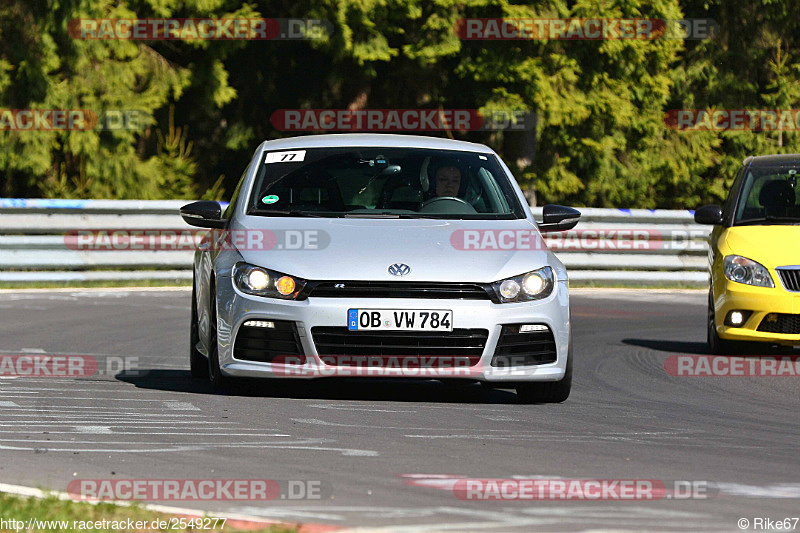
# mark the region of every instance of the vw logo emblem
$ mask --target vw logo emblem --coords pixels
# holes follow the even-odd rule
[[[391,275],[398,276],[404,276],[410,273],[411,269],[408,265],[400,263],[396,263],[389,266],[388,271]]]

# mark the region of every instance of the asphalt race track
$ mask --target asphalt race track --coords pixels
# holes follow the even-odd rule
[[[800,516],[800,379],[789,377],[675,377],[664,371],[665,360],[672,355],[705,353],[706,292],[589,290],[573,292],[575,377],[572,397],[562,405],[520,405],[513,392],[472,385],[458,388],[433,381],[331,380],[245,383],[235,396],[214,395],[207,384],[189,379],[187,348],[190,292],[186,290],[0,292],[0,355],[39,354],[91,355],[101,364],[98,375],[82,378],[0,378],[0,479],[3,483],[63,491],[77,479],[234,479],[317,480],[328,489],[323,500],[168,502],[177,506],[238,513],[283,521],[404,531],[524,531],[739,531],[738,519],[768,518],[774,520]],[[641,501],[463,501],[453,495],[453,482],[461,478],[529,478],[636,479],[697,482],[713,488],[706,498]],[[141,376],[117,372],[120,360],[142,369]]]

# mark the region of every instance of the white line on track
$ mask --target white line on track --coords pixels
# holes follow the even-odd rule
[[[311,404],[306,407],[314,408],[336,410],[359,411],[366,411],[380,413],[384,412],[393,413],[417,413],[417,410],[400,410],[378,409],[366,407],[365,408],[345,406],[336,406],[321,404]]]
[[[224,436],[228,435],[235,436],[268,437],[288,437],[292,435],[280,433],[260,433],[264,430],[237,430],[240,431],[251,431],[249,432],[228,432],[211,433],[203,429],[192,429],[191,431],[183,432],[147,431],[113,431],[114,434],[125,435],[182,435],[189,436],[193,435],[214,436]],[[48,434],[78,434],[83,433],[108,434],[112,434],[111,426],[101,425],[87,425],[73,425],[77,429],[72,431],[56,430],[49,430],[44,433]],[[33,431],[15,430],[0,430],[1,434],[26,434],[33,433]],[[40,428],[36,428],[38,433]]]
[[[122,411],[130,409],[126,407],[91,406],[80,406],[70,405],[68,406],[59,406],[58,408],[60,412],[66,412],[70,410],[106,410],[107,412]],[[28,407],[18,407],[16,408],[10,408],[7,410],[12,411],[16,409],[25,410],[31,412],[52,412],[53,407],[40,409]],[[145,411],[164,411],[164,407],[141,407],[136,409],[136,411],[129,411],[135,413]],[[77,411],[81,413],[86,411]],[[174,415],[178,417],[183,415]]]
[[[560,432],[545,432],[530,430],[521,430],[515,431],[515,436],[525,435],[535,438],[544,437],[562,440],[574,438],[589,437],[593,439],[601,437],[613,440],[617,439],[621,440],[643,438],[649,437],[662,439],[666,438],[681,439],[689,439],[696,435],[699,431],[681,430],[675,430],[636,432],[608,432],[592,434],[584,433],[571,435]],[[471,431],[470,428],[417,427],[358,424],[348,424],[312,418],[291,418],[292,421],[305,424],[338,427],[348,427],[370,429],[396,429],[405,431],[414,430],[424,430],[433,432],[440,431]],[[483,428],[480,432],[499,433],[504,438],[508,433],[508,429],[497,429]],[[486,438],[485,434],[465,433],[463,437],[478,438]],[[444,436],[434,436],[431,438],[444,438],[451,435]],[[420,435],[424,437],[428,435]]]
[[[209,424],[213,424],[213,426],[217,426],[221,429],[231,425],[239,425],[235,422],[194,421],[165,421],[161,422],[157,421],[141,420],[147,425],[133,421],[129,421],[117,419],[111,419],[103,418],[98,419],[111,426],[116,427],[161,427],[152,424],[190,424],[194,425]],[[82,419],[78,420],[69,420],[53,422],[43,421],[17,421],[13,423],[0,423],[0,427],[40,426],[49,427],[59,425],[74,426],[86,423],[87,419]],[[119,421],[111,421],[113,420],[121,420]]]
[[[419,410],[438,409],[442,409],[461,410],[466,411],[470,414],[481,411],[482,412],[506,414],[518,412],[523,413],[531,412],[522,405],[517,405],[511,404],[493,407],[489,406],[485,407],[471,404],[465,405],[454,404],[440,405],[425,404],[423,405],[415,405]],[[353,403],[325,404],[329,406],[346,407],[353,407],[369,409],[372,404],[366,403],[361,404],[354,402]],[[299,401],[304,402],[309,400],[305,398],[272,398],[276,401]],[[385,405],[393,406],[388,402],[384,402]]]
[[[347,520],[364,522],[364,518],[389,517],[395,520],[406,519],[428,519],[428,521],[401,525],[356,528],[348,529],[348,533],[395,533],[453,531],[461,532],[486,530],[507,531],[544,531],[547,526],[555,527],[569,523],[573,531],[601,533],[614,533],[626,531],[644,532],[651,531],[665,532],[669,527],[679,531],[686,531],[686,524],[703,524],[697,531],[727,531],[718,527],[719,520],[705,513],[675,511],[671,509],[654,510],[641,507],[574,507],[552,506],[518,509],[505,508],[498,510],[446,506],[418,507],[358,506],[292,507],[268,508],[251,506],[236,507],[237,512],[247,512],[273,519],[342,521]],[[658,529],[648,529],[644,524],[658,522]]]
[[[60,403],[64,401],[93,401],[102,400],[103,402],[110,401],[137,402],[167,402],[172,400],[135,398],[110,398],[84,397],[56,396],[36,396],[35,398],[28,396],[20,397],[17,399],[33,399],[37,400],[48,399],[53,399],[60,400]],[[7,394],[4,390],[2,393],[3,397],[14,397],[14,394]],[[3,407],[2,402],[0,402],[0,407]]]
[[[287,451],[321,451],[336,452],[344,456],[369,457],[379,457],[379,452],[372,450],[303,445],[292,443],[233,443],[227,442],[182,444],[171,445],[164,443],[152,443],[154,447],[139,449],[125,449],[118,446],[110,448],[82,448],[78,447],[60,448],[46,448],[50,452],[116,453],[148,453],[197,451],[216,448],[273,449],[279,449]],[[98,442],[90,441],[83,443],[79,441],[63,441],[70,444],[105,445],[111,444],[143,446],[148,444],[136,442],[132,443],[128,441],[118,443]],[[0,450],[17,451],[29,451],[41,448],[0,445]],[[33,442],[52,443],[57,441],[44,441],[24,440],[25,443]],[[10,442],[20,442],[18,439]]]
[[[120,389],[118,382],[106,381],[100,382],[93,382],[99,384],[112,384],[117,383],[117,385],[107,389],[103,389],[98,387],[92,388],[77,388],[69,386],[58,388],[36,387],[26,387],[14,385],[10,387],[0,387],[0,392],[9,392],[32,393],[37,394],[41,391],[74,392],[119,393]],[[55,378],[49,378],[41,380],[42,383],[53,383]],[[79,383],[86,383],[86,380],[79,381]]]
[[[59,431],[52,431],[47,433],[59,434],[60,433],[77,433],[100,434],[111,434],[112,432],[109,426],[103,426],[89,425],[87,426],[76,426],[75,429],[76,431],[69,432]],[[5,431],[0,431],[1,432],[7,432]]]
[[[191,411],[199,411],[201,410],[189,402],[184,402],[172,400],[168,400],[163,402],[163,407],[170,410]]]
[[[182,414],[171,414],[159,413],[146,415],[139,413],[114,413],[104,414],[92,413],[88,414],[80,412],[80,416],[66,417],[62,414],[56,414],[52,415],[46,414],[37,414],[35,419],[45,418],[49,418],[86,420],[90,418],[95,419],[110,420],[133,421],[155,421],[160,418],[166,419],[162,423],[170,422],[178,418],[187,420],[189,421],[179,423],[200,423],[200,417],[207,418],[203,415]],[[4,412],[0,414],[0,420],[13,421],[10,417],[31,418],[29,414],[10,414]],[[211,422],[202,422],[206,424]]]

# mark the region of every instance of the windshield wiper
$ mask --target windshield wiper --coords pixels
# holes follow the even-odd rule
[[[740,221],[737,225],[750,225],[757,224],[763,222],[782,222],[792,224],[800,224],[800,217],[786,217],[770,216],[762,217]]]
[[[255,215],[278,216],[314,217],[321,218],[331,216],[340,216],[338,215],[323,214],[321,213],[297,210],[277,210],[257,209],[253,209],[248,213]]]
[[[467,220],[462,216],[455,214],[422,214],[400,213],[382,213],[345,213],[344,218],[367,218],[394,219],[445,220]]]
[[[392,219],[401,218],[401,214],[387,213],[345,213],[344,216],[346,218],[385,218]]]

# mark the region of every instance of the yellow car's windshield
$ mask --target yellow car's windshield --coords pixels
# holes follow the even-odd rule
[[[780,167],[764,167],[748,170],[736,210],[734,221],[734,225],[780,224],[800,224],[800,189],[798,185],[798,175],[800,164],[798,168]]]

